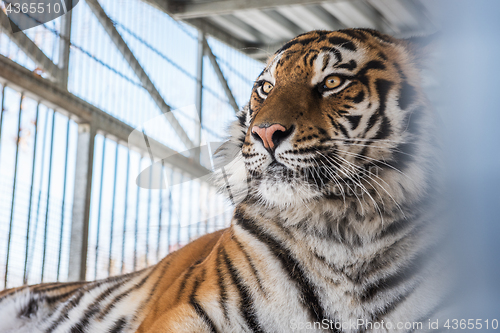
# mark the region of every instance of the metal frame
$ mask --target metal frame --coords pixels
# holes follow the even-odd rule
[[[107,134],[109,138],[126,145],[133,128],[70,93],[59,83],[33,75],[31,71],[3,56],[0,56],[0,83],[23,93],[26,97],[38,100],[45,105],[71,118],[79,124],[77,144],[77,153],[72,214],[68,281],[84,280],[86,275],[89,225],[92,186],[94,145],[95,135],[99,132]],[[156,154],[156,158],[162,158],[169,157],[168,161],[171,166],[182,170],[193,177],[208,181],[209,170],[200,165],[195,159],[186,157],[167,147],[152,138],[147,138],[151,153]],[[144,153],[144,147],[139,145],[130,147]]]
[[[216,58],[212,52],[208,43],[203,36],[204,52],[208,57],[213,68],[222,86],[227,97],[229,102],[233,108],[235,112],[239,112],[239,106],[238,106],[225,78],[217,62]]]
[[[197,124],[198,128],[197,127],[196,134],[195,143],[200,145],[201,143],[202,106],[203,84],[203,62],[205,43],[204,44],[205,38],[203,30],[199,30],[198,33],[197,57],[196,62],[197,70],[195,98],[195,106],[198,113],[199,124]]]
[[[28,37],[21,31],[15,33],[12,31],[9,19],[5,13],[0,9],[0,17],[1,29],[22,51],[44,71],[54,80],[59,80],[61,77],[61,72],[60,68],[53,63],[51,59],[46,56],[40,48]]]
[[[69,58],[70,54],[71,38],[72,12],[72,9],[70,11],[61,17],[61,28],[59,46],[59,58],[58,67],[60,71],[59,82],[63,87],[67,87],[68,80]],[[73,8],[73,6],[70,7]]]
[[[165,102],[156,88],[140,64],[115,27],[111,20],[97,1],[98,0],[86,0],[86,1],[90,8],[112,40],[115,44],[117,48],[131,67],[143,85],[166,118],[172,126],[174,130],[185,145],[188,150],[194,147],[193,143],[171,111],[169,106]]]
[[[128,142],[129,136],[135,129],[103,111],[68,92],[67,88],[71,41],[71,14],[62,16],[59,46],[59,63],[55,64],[22,32],[12,33],[6,13],[0,12],[1,29],[15,42],[22,51],[50,76],[50,80],[33,74],[30,70],[5,57],[0,54],[0,83],[20,92],[25,96],[33,99],[53,109],[52,128],[53,134],[55,112],[61,113],[69,118],[78,124],[77,150],[71,226],[68,281],[84,280],[86,276],[94,157],[96,133],[102,133],[108,138],[125,145],[144,154],[147,150],[138,142]],[[201,143],[202,98],[203,90],[203,57],[206,55],[214,69],[228,99],[236,113],[239,109],[226,80],[205,38],[205,30],[200,30],[198,44],[196,99],[196,105],[200,120],[200,127],[194,144],[189,138],[132,52],[116,29],[113,23],[96,0],[85,0],[90,8],[143,85],[172,126],[174,130],[188,149]],[[204,182],[208,182],[210,171],[199,164],[199,156],[185,157],[148,136],[147,140],[148,150],[153,163],[154,158],[162,159],[168,156],[168,164],[175,170],[180,170],[191,179],[199,178]],[[170,192],[168,217],[170,229],[172,220],[172,200]],[[45,224],[44,237],[47,237],[48,203],[45,215]],[[61,259],[59,256],[58,267],[58,277]],[[25,268],[24,282],[28,279]],[[27,256],[24,265],[28,265],[29,258]],[[43,260],[45,261],[46,251],[44,247]],[[209,30],[211,26],[201,25]]]
[[[0,84],[6,84],[13,89],[24,92],[26,97],[41,101],[50,108],[58,109],[57,111],[71,118],[80,124],[89,124],[93,123],[97,132],[105,133],[118,142],[127,144],[129,135],[135,129],[76,96],[70,93],[65,89],[61,88],[58,84],[40,77],[34,76],[32,72],[24,67],[5,57],[0,55]],[[202,166],[193,159],[186,157],[167,147],[161,143],[149,137],[149,143],[152,151],[157,158],[169,157],[168,161],[173,167],[181,168],[187,173],[196,178],[202,177],[208,174],[209,170]],[[138,145],[133,147],[139,151],[144,151],[144,147]]]
[[[77,151],[72,215],[69,262],[68,277],[68,281],[78,281],[85,280],[86,276],[88,241],[92,183],[94,149],[96,130],[95,124],[80,124],[78,128]]]

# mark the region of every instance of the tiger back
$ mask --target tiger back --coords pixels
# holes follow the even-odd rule
[[[236,206],[229,229],[204,236],[171,254],[156,265],[141,271],[93,282],[56,283],[22,287],[0,292],[0,332],[177,332],[386,332],[429,331],[428,320],[440,315],[447,290],[443,269],[447,261],[440,251],[442,232],[435,202],[439,192],[437,168],[439,159],[435,147],[433,114],[421,86],[417,52],[412,44],[368,29],[348,29],[337,31],[313,31],[296,37],[275,53],[255,82],[249,102],[231,126],[229,140],[215,153],[221,167],[216,176],[224,193]]]

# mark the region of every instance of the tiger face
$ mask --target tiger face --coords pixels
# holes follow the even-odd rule
[[[370,206],[379,210],[401,204],[403,197],[407,199],[418,192],[419,183],[425,178],[424,148],[419,146],[425,139],[424,131],[428,110],[420,85],[419,72],[409,43],[366,29],[348,29],[337,31],[313,31],[296,37],[276,52],[255,82],[248,107],[238,115],[239,120],[233,129],[233,140],[241,151],[241,163],[234,163],[227,168],[233,184],[239,182],[248,186],[247,194],[270,206],[287,206],[320,201],[337,202],[347,207],[352,201],[357,204],[360,212],[366,211],[362,206]]]

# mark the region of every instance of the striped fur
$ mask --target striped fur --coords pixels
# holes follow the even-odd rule
[[[217,152],[222,190],[236,204],[231,227],[202,237],[168,256],[158,264],[143,271],[94,282],[50,284],[18,288],[0,292],[0,332],[292,332],[428,331],[428,319],[441,315],[448,283],[445,274],[446,261],[441,249],[443,231],[435,203],[439,193],[439,160],[435,149],[434,118],[421,88],[416,56],[410,43],[366,29],[349,29],[336,32],[315,31],[297,37],[278,50],[256,81],[249,104],[238,115],[238,119],[230,128],[230,138]],[[274,150],[267,149],[251,129],[277,123],[290,131]],[[324,79],[331,75],[339,76],[342,84],[334,89],[325,88]],[[397,329],[395,325],[417,322],[424,325]],[[272,83],[272,90],[265,92],[262,85]]]

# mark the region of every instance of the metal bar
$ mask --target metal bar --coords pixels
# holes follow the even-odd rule
[[[67,87],[68,81],[68,75],[69,63],[71,40],[72,12],[71,9],[69,13],[65,11],[65,14],[61,16],[61,21],[60,25],[61,27],[59,45],[59,56],[57,65],[60,71],[60,75],[58,79],[62,87]],[[65,5],[65,0],[61,2]],[[72,4],[70,8],[74,8]],[[72,0],[69,0],[71,4]]]
[[[178,221],[177,232],[177,249],[180,248],[181,234],[181,226],[183,206],[183,198],[182,194],[183,190],[183,185],[184,175],[181,171],[180,177],[179,188],[180,186],[179,193],[179,205],[177,217]]]
[[[127,162],[126,171],[125,190],[124,211],[123,229],[122,238],[121,259],[121,266],[120,271],[122,275],[124,271],[125,246],[125,237],[127,230],[126,231],[127,225],[128,201],[129,176],[130,162],[130,150],[127,150]]]
[[[171,123],[172,127],[188,150],[194,147],[193,143],[171,111],[169,106],[165,102],[156,88],[140,64],[115,27],[112,20],[107,15],[100,5],[96,0],[86,0],[86,1],[90,8],[125,59],[129,64],[143,85],[166,118]]]
[[[58,261],[57,274],[57,281],[59,281],[61,261],[62,251],[62,243],[64,227],[65,206],[66,198],[67,176],[68,160],[69,140],[70,124],[70,120],[71,119],[67,118],[66,137],[65,161],[63,181],[63,193],[62,197],[61,220],[60,230],[59,249]]]
[[[40,179],[38,195],[37,207],[35,219],[35,226],[33,239],[31,248],[32,250],[31,255],[28,259],[28,264],[27,271],[26,275],[29,276],[29,272],[31,269],[36,242],[36,238],[38,229],[38,224],[40,212],[40,208],[42,192],[43,180],[45,162],[45,156],[44,152],[46,144],[47,134],[48,119],[49,115],[47,110],[45,118],[42,147],[42,157],[41,164]]]
[[[162,197],[162,193],[164,180],[163,181],[164,171],[164,163],[162,159],[161,166],[162,164],[160,175],[160,179],[159,200],[159,212],[158,221],[157,242],[156,261],[159,262],[160,258],[160,246],[161,242],[162,222],[162,201],[163,201]]]
[[[2,132],[3,116],[4,112],[5,94],[5,90],[6,86],[5,83],[2,87],[2,94],[0,110],[0,153],[1,151],[1,138]]]
[[[140,199],[140,186],[137,186],[136,197],[136,210],[134,236],[134,253],[133,270],[136,271],[137,265],[137,252],[138,230],[138,221],[139,217]],[[139,158],[139,166],[138,170],[139,174],[137,180],[137,181],[140,185],[141,179],[141,168],[142,154]]]
[[[187,222],[188,230],[188,242],[192,241],[191,240],[191,231],[192,227],[191,223],[192,217],[192,209],[189,209],[188,212],[188,218]],[[189,187],[188,198],[192,198],[192,194],[193,180],[192,178],[189,182]]]
[[[205,38],[204,41],[205,46],[204,50],[206,55],[208,56],[212,66],[222,86],[230,104],[237,113],[239,111],[239,107],[237,104],[225,78],[217,62],[216,58],[212,52],[208,43]]]
[[[0,27],[3,31],[9,38],[11,40],[33,61],[47,73],[51,78],[55,80],[60,77],[60,71],[58,67],[52,62],[34,42],[21,31],[14,33],[11,27],[8,16],[2,11],[0,9]]]
[[[53,82],[39,77],[34,76],[32,72],[4,56],[0,55],[0,84],[8,84],[12,89],[25,92],[25,96],[37,100],[42,97],[41,102],[45,105],[57,109],[57,111],[67,115],[73,115],[73,119],[78,123],[93,124],[94,131],[102,131],[118,141],[128,142],[129,136],[135,129],[101,110],[77,97]],[[209,174],[208,170],[193,159],[184,156],[149,137],[149,143],[152,151],[158,159],[169,155],[168,163],[178,168],[182,168],[184,172],[189,174],[195,178],[202,177]],[[130,145],[144,152],[145,148],[143,144],[137,144],[131,141]]]
[[[202,194],[203,184],[201,183],[199,183],[198,196],[198,213],[197,232],[197,237],[199,236],[201,232],[202,214]]]
[[[169,205],[169,213],[168,211],[169,216],[168,220],[167,239],[167,253],[170,253],[171,238],[172,222],[172,215],[173,211],[172,206],[173,202],[172,193],[172,187],[174,179],[174,170],[172,167],[171,172],[170,178],[169,195],[169,199],[168,197]]]
[[[89,124],[83,124],[79,125],[78,132],[76,166],[75,173],[73,206],[72,209],[72,218],[68,278],[69,281],[80,281],[85,280],[86,274],[86,270],[88,243],[89,220],[90,214],[92,184],[93,166],[94,148],[96,129],[93,121]]]
[[[198,32],[198,44],[196,64],[197,68],[196,80],[195,103],[196,110],[198,114],[199,124],[196,124],[195,138],[194,142],[198,147],[201,143],[202,115],[202,105],[203,83],[203,63],[205,39],[204,32],[200,30]]]
[[[21,94],[19,106],[18,125],[17,129],[16,146],[15,160],[14,171],[14,177],[12,195],[11,207],[9,228],[7,244],[7,249],[5,269],[4,288],[5,289],[7,288],[8,272],[9,264],[10,248],[12,232],[13,221],[15,198],[16,187],[17,175],[17,171],[19,151],[19,145],[21,128],[22,106],[24,96]]]
[[[106,142],[106,137],[103,137],[103,146],[102,151],[101,170],[100,180],[99,199],[98,207],[97,224],[97,232],[96,237],[95,256],[94,267],[95,265],[94,277],[94,281],[97,277],[97,267],[99,246],[100,232],[101,213],[102,203],[103,199],[102,198],[103,185],[104,173],[105,158]]]
[[[112,206],[111,212],[110,231],[110,240],[108,262],[108,276],[112,275],[111,274],[112,249],[113,242],[114,222],[115,207],[116,195],[117,174],[118,170],[118,153],[119,145],[117,142],[116,146],[115,155],[115,164],[113,185]]]
[[[30,193],[28,209],[28,214],[26,236],[25,255],[23,275],[23,284],[27,284],[28,276],[27,267],[28,261],[29,247],[29,243],[31,220],[32,202],[35,176],[36,156],[37,143],[38,129],[38,125],[39,111],[40,103],[38,103],[36,109],[35,127],[34,138],[33,159],[31,172]]]
[[[50,146],[49,161],[48,181],[47,194],[46,207],[44,229],[44,233],[43,252],[42,261],[41,280],[43,283],[44,277],[45,264],[46,254],[47,241],[48,223],[49,210],[50,200],[50,194],[51,182],[53,153],[54,143],[54,139],[55,117],[55,111],[53,111],[52,116],[51,140]]]
[[[207,234],[209,230],[209,226],[208,225],[210,217],[210,213],[209,204],[210,200],[209,195],[209,189],[208,187],[204,187],[206,188],[206,195],[205,199],[207,204],[206,203],[206,208],[205,217],[206,215],[205,224],[205,234]]]
[[[150,226],[151,204],[151,193],[153,169],[153,165],[154,161],[153,160],[150,168],[149,171],[149,179],[147,209],[146,230],[146,238],[145,249],[146,251],[145,256],[146,262],[146,266],[149,266],[149,242]]]
[[[146,245],[145,243],[146,249],[146,266],[149,266],[149,261],[148,257],[149,253],[149,243],[150,221],[151,198],[152,177],[154,168],[153,167],[154,163],[155,163],[153,154],[152,153],[149,142],[149,139],[145,132],[144,128],[142,132],[147,147],[150,158],[151,164],[149,171],[148,202],[147,209],[146,232]]]

